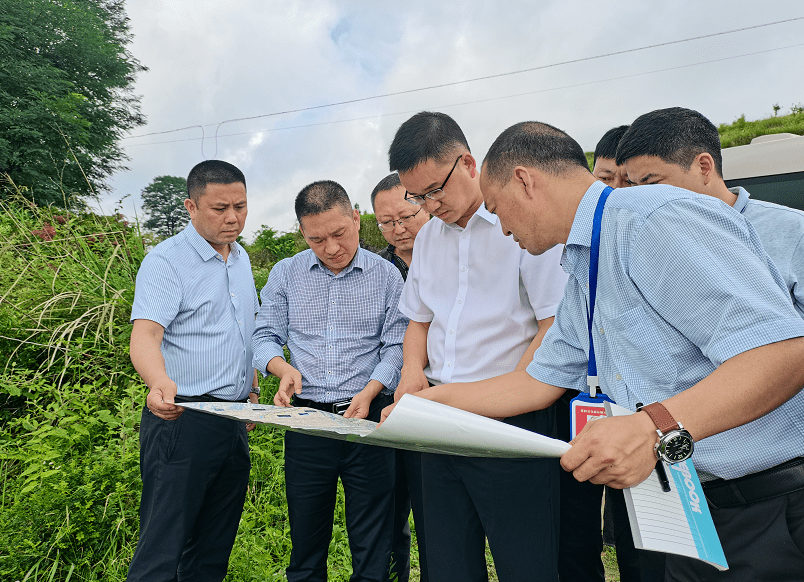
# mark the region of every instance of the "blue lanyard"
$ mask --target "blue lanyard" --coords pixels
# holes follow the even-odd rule
[[[587,382],[590,388],[590,395],[594,398],[600,385],[598,378],[592,331],[596,293],[599,257],[600,236],[603,210],[609,194],[614,190],[610,187],[606,187],[600,196],[594,213],[591,244],[590,251],[589,284],[590,297],[588,315],[589,349]]]

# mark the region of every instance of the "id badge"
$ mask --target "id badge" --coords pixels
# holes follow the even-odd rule
[[[614,401],[601,392],[599,390],[594,398],[587,393],[582,392],[570,401],[571,440],[573,439],[581,432],[588,422],[596,418],[605,417],[606,413],[604,403],[606,401],[613,403]]]

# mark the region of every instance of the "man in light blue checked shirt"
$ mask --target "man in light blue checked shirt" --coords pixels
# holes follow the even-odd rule
[[[744,217],[715,198],[660,184],[613,190],[602,213],[597,293],[592,330],[600,388],[620,405],[634,410],[637,402],[652,403],[631,416],[600,419],[587,425],[562,458],[561,465],[578,479],[624,488],[647,479],[656,463],[657,428],[665,435],[680,423],[697,443],[692,460],[702,476],[720,478],[731,495],[758,504],[783,495],[790,509],[783,536],[778,529],[766,530],[766,520],[715,522],[721,538],[731,539],[734,528],[743,529],[769,557],[756,569],[756,553],[723,545],[731,569],[679,580],[752,580],[799,579],[804,569],[804,482],[800,456],[804,430],[804,325],[794,308],[782,277],[763,249],[757,233]],[[586,391],[589,336],[587,320],[590,292],[589,268],[594,213],[605,186],[589,174],[582,148],[561,130],[538,122],[524,122],[505,130],[491,146],[484,162],[481,184],[488,209],[498,214],[503,230],[534,255],[560,244],[566,245],[562,264],[570,276],[556,319],[527,369],[481,382],[437,386],[417,394],[495,418],[551,405],[567,389]],[[797,567],[795,577],[784,576],[788,559]]]
[[[346,191],[334,181],[319,181],[305,187],[296,198],[295,207],[301,231],[311,248],[275,264],[261,293],[262,302],[253,338],[254,368],[277,376],[281,381],[273,403],[280,406],[305,406],[358,418],[378,421],[382,408],[392,402],[402,363],[402,340],[408,321],[397,309],[403,281],[395,266],[377,255],[359,248],[360,213],[353,210]],[[388,582],[391,552],[395,457],[393,450],[287,431],[285,435],[285,476],[292,545],[290,563],[285,573],[289,582],[326,581],[326,562],[332,527],[338,477],[343,481],[346,498],[346,519],[352,556],[353,582]],[[283,346],[287,346],[291,357],[290,364],[284,359]]]
[[[238,168],[220,160],[209,160],[196,165],[188,175],[186,207],[192,220],[182,232],[160,243],[146,255],[138,273],[131,317],[133,324],[130,351],[132,362],[149,390],[140,425],[140,461],[143,486],[140,508],[140,537],[127,577],[128,581],[156,581],[187,580],[220,581],[225,577],[245,498],[250,468],[247,430],[254,428],[232,420],[184,410],[179,403],[191,401],[257,401],[256,394],[249,392],[258,379],[252,365],[251,337],[258,304],[249,258],[236,239],[243,228],[247,214],[246,180]]]
[[[668,184],[717,198],[741,213],[755,229],[765,250],[779,271],[797,313],[804,319],[804,212],[767,202],[752,200],[744,188],[728,189],[722,177],[722,161],[720,137],[716,127],[699,112],[678,106],[647,113],[638,117],[623,137],[617,151],[617,164],[626,168],[628,179],[635,184]],[[794,492],[759,501],[723,498],[733,496],[729,481],[702,474],[703,486],[711,505],[710,510],[716,523],[730,522],[729,535],[722,529],[720,538],[731,564],[739,559],[749,562],[751,579],[794,579],[804,576],[803,548],[781,541],[792,539],[788,531],[789,523],[795,523],[794,511],[802,505],[791,502]],[[698,561],[671,555],[667,562],[667,580],[704,579],[715,574],[712,568]],[[785,479],[786,472],[798,470],[804,474],[804,459],[799,458],[791,467],[773,470],[775,479]],[[756,536],[752,525],[762,521],[765,531],[775,531],[774,535]],[[798,485],[804,489],[804,478]]]

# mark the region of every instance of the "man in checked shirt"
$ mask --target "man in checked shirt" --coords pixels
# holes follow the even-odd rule
[[[305,187],[296,198],[295,207],[301,230],[311,249],[276,263],[261,294],[262,303],[253,336],[254,368],[277,376],[281,382],[273,403],[280,406],[303,406],[378,422],[382,408],[392,403],[402,364],[402,340],[408,321],[397,309],[403,283],[397,268],[379,256],[359,247],[359,214],[352,207],[346,191],[334,181],[319,181]],[[285,476],[292,545],[291,560],[286,572],[288,582],[327,580],[326,562],[331,535],[338,477],[343,481],[346,499],[346,517],[353,568],[352,582],[388,582],[391,550],[395,459],[394,450],[290,432],[285,434]],[[285,362],[283,345],[288,347],[292,362]]]

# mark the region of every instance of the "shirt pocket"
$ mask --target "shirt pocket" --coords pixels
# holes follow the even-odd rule
[[[647,383],[649,387],[665,386],[673,388],[678,376],[677,367],[667,345],[663,340],[659,329],[641,306],[637,306],[608,319],[604,324],[609,328],[604,330],[607,341],[616,355],[626,383],[630,385]]]

